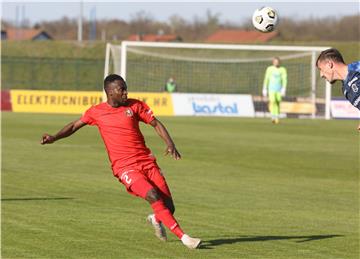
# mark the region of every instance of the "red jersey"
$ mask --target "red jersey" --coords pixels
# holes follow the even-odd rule
[[[114,175],[117,175],[123,169],[127,167],[133,167],[141,169],[148,164],[153,164],[156,159],[151,153],[151,151],[146,147],[144,138],[139,127],[139,120],[147,124],[148,124],[155,119],[152,111],[144,102],[133,99],[127,99],[127,106],[121,106],[117,108],[112,107],[106,102],[93,106],[86,111],[81,118],[81,121],[89,125],[96,125],[98,128],[106,147],[113,171]]]

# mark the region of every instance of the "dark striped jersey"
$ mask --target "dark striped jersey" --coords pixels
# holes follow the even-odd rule
[[[343,85],[342,90],[345,97],[351,104],[360,110],[360,61],[358,61],[348,65],[348,74],[344,81],[343,80]]]

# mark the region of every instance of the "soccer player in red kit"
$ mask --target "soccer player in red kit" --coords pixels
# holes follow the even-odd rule
[[[112,74],[105,78],[104,83],[104,87],[107,97],[107,101],[97,105],[93,106],[86,111],[81,118],[68,124],[55,135],[43,134],[41,144],[50,144],[62,138],[70,136],[85,125],[96,125],[105,144],[111,164],[113,173],[126,188],[129,193],[147,200],[150,204],[154,213],[147,217],[147,221],[154,227],[156,236],[163,241],[167,240],[166,232],[163,224],[180,239],[184,245],[191,249],[198,248],[201,242],[199,238],[193,238],[183,232],[173,215],[175,210],[170,191],[157,163],[155,158],[145,144],[144,138],[139,128],[139,122],[141,121],[154,127],[159,136],[164,140],[167,146],[166,150],[166,154],[170,154],[176,161],[182,157],[177,150],[174,143],[164,125],[154,117],[152,110],[142,101],[127,98],[127,87],[126,83],[120,75]]]

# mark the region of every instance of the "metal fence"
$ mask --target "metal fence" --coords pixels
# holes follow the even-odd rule
[[[102,90],[103,80],[104,59],[89,59],[49,58],[18,57],[2,56],[2,78],[1,87],[4,89],[31,89],[54,90]]]

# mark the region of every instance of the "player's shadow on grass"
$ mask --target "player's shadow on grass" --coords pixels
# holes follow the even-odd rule
[[[300,243],[318,240],[331,238],[338,237],[343,237],[343,235],[339,235],[334,234],[330,235],[319,235],[297,236],[242,236],[235,238],[226,238],[210,240],[204,240],[202,243],[200,248],[205,249],[211,249],[216,246],[227,244],[231,244],[245,242],[255,242],[264,241],[285,240],[296,240],[295,243]]]
[[[1,200],[2,202],[13,201],[36,201],[59,200],[71,200],[75,198],[69,197],[24,197],[22,198],[2,198]]]

